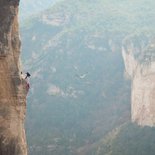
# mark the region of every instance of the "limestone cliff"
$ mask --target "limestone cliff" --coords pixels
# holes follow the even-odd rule
[[[19,0],[0,0],[0,155],[27,155],[27,149],[25,136],[24,123],[26,107],[26,94],[24,91],[24,86],[25,82],[21,79],[20,74],[19,64],[20,44],[18,28],[18,10]]]
[[[132,88],[131,99],[132,103],[131,106],[131,110],[132,122],[136,122],[140,125],[145,126],[154,126],[155,124],[155,42],[153,41],[148,41],[150,40],[145,37],[139,36],[131,36],[123,41],[122,54],[124,59],[126,72],[128,74],[132,81]]]

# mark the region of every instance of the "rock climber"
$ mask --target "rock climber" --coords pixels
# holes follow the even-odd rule
[[[30,76],[31,76],[29,72],[25,73],[25,75],[23,75],[22,71],[21,74],[22,79],[26,81],[26,91],[28,92],[30,88],[30,84],[29,80]]]
[[[26,88],[27,92],[28,92],[30,88],[30,84],[29,81],[26,80]]]
[[[29,78],[31,76],[29,72],[27,72],[26,75],[25,79]]]
[[[31,76],[29,72],[28,72],[24,74],[23,73],[22,71],[21,74],[22,79],[27,79]]]

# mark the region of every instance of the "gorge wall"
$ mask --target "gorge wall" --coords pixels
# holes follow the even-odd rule
[[[124,40],[122,49],[122,53],[125,64],[125,67],[127,75],[131,78],[132,82],[131,105],[131,111],[132,121],[137,123],[142,126],[154,126],[155,124],[155,44],[154,40],[152,41],[146,37],[142,36],[134,37],[136,36],[130,36]]]
[[[24,89],[25,81],[22,80],[20,76],[19,56],[20,54],[20,43],[18,27],[18,10],[19,0],[0,0],[0,57],[0,155],[27,155],[27,151],[26,140],[25,136],[24,123],[26,108],[26,93]]]

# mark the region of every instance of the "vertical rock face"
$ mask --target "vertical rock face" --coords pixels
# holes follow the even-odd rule
[[[26,107],[26,93],[24,92],[24,88],[25,82],[21,79],[19,71],[19,64],[20,44],[18,28],[18,10],[19,0],[0,0],[0,155],[27,155],[27,149],[25,136],[24,123]]]
[[[130,37],[124,41],[124,44],[122,48],[122,52],[125,64],[126,71],[127,73],[130,77],[132,81],[132,97],[131,95],[132,101],[132,109],[131,113],[132,117],[132,121],[137,123],[140,125],[145,126],[154,126],[155,124],[155,41],[151,42],[150,42],[145,38],[138,38]]]

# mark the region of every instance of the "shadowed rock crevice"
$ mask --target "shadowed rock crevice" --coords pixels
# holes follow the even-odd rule
[[[4,142],[7,141],[3,136],[1,137],[0,138],[0,155],[20,155],[21,149],[20,151],[20,147],[16,144],[18,144],[18,140],[16,139],[10,139],[9,142]]]

